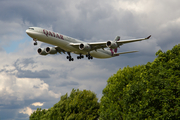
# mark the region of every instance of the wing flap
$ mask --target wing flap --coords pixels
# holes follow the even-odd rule
[[[94,50],[102,48],[103,49],[107,47],[106,44],[106,42],[95,42],[91,43],[86,43],[91,46],[91,51]],[[68,44],[76,48],[79,48],[79,45],[82,43],[72,43]]]
[[[57,51],[58,52],[61,54],[62,51],[65,55],[65,53],[66,51],[57,46],[54,47]]]
[[[91,47],[93,50],[100,49],[102,48],[103,49],[107,47],[106,44],[106,42],[95,42],[91,43],[88,43]]]

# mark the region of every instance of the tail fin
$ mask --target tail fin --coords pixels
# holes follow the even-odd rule
[[[116,42],[120,40],[120,36],[115,36],[117,37],[113,40]],[[114,48],[114,52],[117,53],[118,48],[116,48],[115,50]],[[111,51],[113,51],[112,48]]]
[[[120,36],[115,36],[117,37],[113,40],[115,41],[119,41],[120,40]]]
[[[114,48],[116,49],[111,49],[109,50],[113,53],[117,53],[118,48]],[[113,52],[113,50],[114,50],[114,51]]]

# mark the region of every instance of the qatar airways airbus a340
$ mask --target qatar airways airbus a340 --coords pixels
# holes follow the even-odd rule
[[[74,61],[75,60],[71,57],[71,53],[73,53],[78,54],[77,59],[79,59],[84,58],[84,54],[89,60],[92,59],[93,59],[93,57],[102,59],[107,58],[115,57],[120,55],[121,54],[132,53],[137,52],[139,51],[133,51],[123,52],[117,53],[117,48],[124,44],[134,42],[150,39],[151,35],[146,38],[133,39],[129,40],[120,40],[120,37],[118,36],[113,40],[112,41],[102,42],[87,42],[81,41],[77,39],[66,36],[52,31],[37,27],[31,27],[25,31],[35,42],[34,41],[34,45],[37,45],[37,41],[39,41],[44,42],[49,44],[54,45],[54,47],[40,48],[36,51],[41,55],[44,55],[60,53],[68,53],[67,59],[70,61]]]

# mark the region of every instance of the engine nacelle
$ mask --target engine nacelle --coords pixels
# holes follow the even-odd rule
[[[45,50],[46,53],[49,54],[56,54],[57,52],[57,50],[53,47],[47,47]]]
[[[88,44],[84,44],[82,42],[79,46],[80,51],[81,50],[90,51],[91,49],[91,48]]]
[[[107,41],[106,45],[108,48],[115,49],[118,47],[117,43],[114,41]]]
[[[44,48],[40,48],[36,51],[41,55],[47,55],[48,53],[47,54]]]

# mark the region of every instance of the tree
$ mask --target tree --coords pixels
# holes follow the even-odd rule
[[[100,106],[98,102],[98,100],[95,93],[92,92],[87,90],[80,91],[79,89],[76,90],[74,89],[73,88],[69,97],[68,94],[61,96],[61,100],[57,103],[51,108],[47,110],[46,109],[46,114],[41,114],[40,119],[45,120],[86,120],[84,119],[91,120],[95,120],[99,117],[98,115],[98,111]],[[36,116],[37,113],[41,111],[36,111],[38,112],[34,112],[30,117],[30,120],[33,120],[39,116],[31,118],[33,117],[31,116]]]
[[[29,120],[40,120],[41,116],[44,116],[42,115],[46,114],[47,111],[45,109],[41,110],[41,108],[37,108],[37,110],[33,112],[29,118],[31,119]]]
[[[149,62],[145,65],[130,67],[126,67],[121,70],[121,69],[113,76],[108,79],[108,83],[106,87],[103,91],[103,95],[101,99],[100,114],[100,119],[103,120],[136,119],[180,119],[180,45],[177,45],[173,47],[173,49],[168,51],[164,53],[160,50],[156,53],[157,58],[151,63]]]

